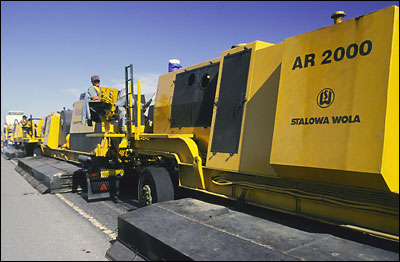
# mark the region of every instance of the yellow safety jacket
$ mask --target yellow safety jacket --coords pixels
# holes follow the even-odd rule
[[[100,95],[100,91],[99,87],[98,87],[94,85],[93,86],[97,92],[98,95]]]
[[[100,96],[100,88],[94,85],[91,87],[89,88],[88,93],[89,97],[96,96]],[[94,89],[96,92],[96,94],[93,94],[93,91],[91,91],[91,88],[95,88]]]

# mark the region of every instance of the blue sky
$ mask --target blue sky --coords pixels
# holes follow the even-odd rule
[[[1,125],[4,126],[4,117],[9,110],[22,110],[27,116],[43,117],[64,107],[72,109],[73,103],[79,99],[79,94],[86,91],[90,85],[90,76],[94,74],[100,75],[101,85],[121,89],[124,85],[124,67],[132,63],[134,67],[134,78],[142,80],[142,89],[149,96],[156,91],[158,76],[168,72],[168,59],[178,58],[184,67],[194,65],[220,56],[222,51],[229,49],[234,44],[251,42],[259,40],[271,43],[279,43],[290,37],[318,29],[332,24],[331,14],[335,11],[342,10],[346,12],[346,20],[394,5],[398,5],[398,1],[352,1],[252,2],[248,1],[196,2],[176,2],[82,1],[63,2],[59,1],[1,1]]]

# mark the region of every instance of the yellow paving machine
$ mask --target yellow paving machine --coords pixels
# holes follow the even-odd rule
[[[143,132],[145,128],[140,121],[141,112],[139,105],[136,122],[132,120],[133,108],[128,108],[127,160],[139,170],[139,199],[143,205],[173,199],[173,185],[298,215],[398,239],[399,227],[399,167],[398,92],[399,88],[398,61],[398,7],[394,6],[376,12],[287,39],[283,43],[274,44],[258,41],[234,47],[221,53],[221,57],[160,76],[154,106],[153,132]]]
[[[10,111],[6,118],[6,123],[4,129],[4,138],[6,142],[7,149],[4,150],[4,155],[8,158],[31,156],[41,153],[40,146],[43,141],[42,133],[43,119],[37,118],[32,118],[32,114],[24,126],[21,122],[23,111]],[[12,122],[12,125],[7,123]]]
[[[235,244],[221,252],[218,244],[245,238],[259,246],[270,232],[265,230],[269,225],[258,229],[267,235],[249,237],[248,233],[255,231],[246,225],[251,219],[243,218],[243,223],[236,223],[241,215],[218,215],[212,214],[203,219],[198,218],[212,210],[224,213],[224,209],[189,201],[171,202],[177,186],[291,214],[298,215],[342,227],[398,241],[399,237],[399,34],[398,6],[393,6],[382,10],[287,39],[281,44],[272,44],[259,41],[235,46],[223,52],[220,57],[160,76],[155,100],[152,132],[144,132],[140,122],[128,128],[127,139],[128,157],[139,173],[138,198],[142,205],[168,201],[122,215],[118,219],[118,237],[105,255],[111,260],[132,259],[137,255],[150,260],[178,259],[238,259],[231,254],[238,254],[242,244]],[[221,238],[205,237],[205,244],[197,235],[228,234]],[[221,225],[209,219],[220,216]],[[132,109],[128,115],[128,123],[132,124]],[[181,232],[185,227],[185,234],[179,236],[172,232]],[[323,244],[314,250],[324,251]],[[255,259],[266,259],[263,254]],[[155,225],[165,225],[155,230]],[[191,242],[194,237],[200,241]]]

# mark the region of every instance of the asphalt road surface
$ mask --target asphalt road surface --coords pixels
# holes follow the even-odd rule
[[[111,237],[99,228],[99,224],[115,233],[117,226],[117,216],[130,210],[119,205],[111,204],[106,201],[101,202],[87,203],[80,195],[69,193],[61,195],[65,199],[75,200],[76,205],[85,206],[85,213],[96,217],[97,223],[93,223],[75,210],[59,197],[53,194],[40,194],[19,174],[14,170],[15,164],[1,156],[1,260],[49,260],[53,261],[62,260],[85,260],[90,261],[94,260],[107,261],[105,254],[110,245]]]

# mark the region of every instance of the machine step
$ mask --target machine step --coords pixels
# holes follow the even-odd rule
[[[42,194],[50,192],[48,193],[70,192],[74,190],[78,190],[79,185],[82,189],[82,183],[80,183],[81,167],[78,166],[65,161],[42,156],[38,156],[36,157],[29,157],[16,159],[18,160],[18,166],[14,169],[20,174],[35,188]]]
[[[118,260],[131,260],[135,253],[148,260],[240,260],[244,261],[257,260],[269,261],[274,260],[335,260],[339,258],[346,260],[363,260],[367,258],[373,260],[398,260],[398,253],[355,242],[328,234],[315,227],[311,231],[291,227],[273,220],[267,219],[236,211],[226,207],[188,198],[155,204],[129,212],[118,217],[118,231],[117,244],[113,243],[105,255],[114,261],[117,249],[121,249],[120,243],[130,249],[133,253],[127,252],[119,253]],[[120,257],[125,253],[128,257]]]

